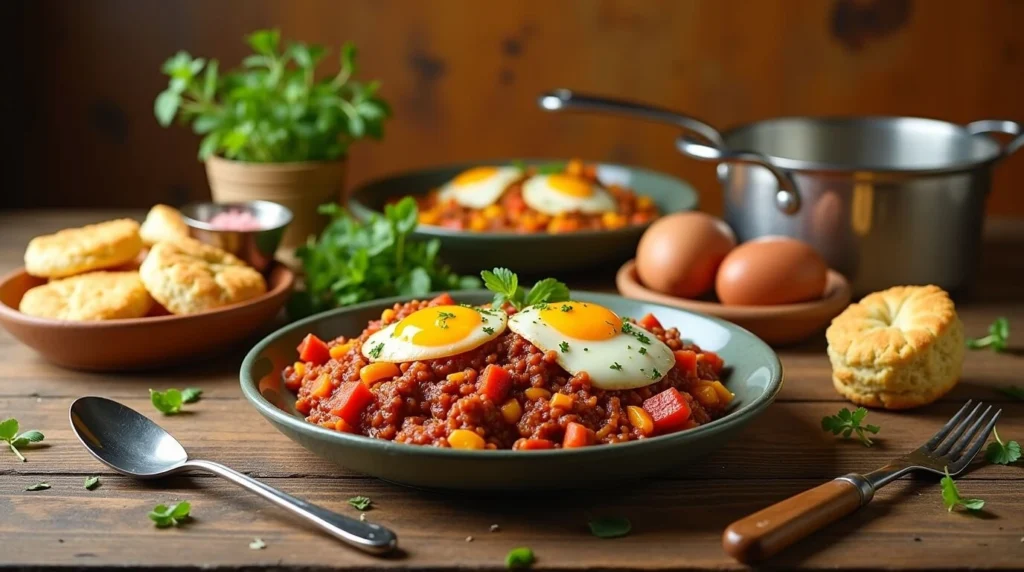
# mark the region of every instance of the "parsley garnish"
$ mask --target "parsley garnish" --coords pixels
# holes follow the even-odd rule
[[[1015,386],[1008,386],[1004,387],[999,387],[995,389],[1005,395],[1014,399],[1024,401],[1024,388],[1019,387]]]
[[[567,304],[563,304],[560,309],[563,312],[569,312],[573,309],[571,305]]]
[[[582,349],[586,352],[590,351],[589,350],[589,348],[585,347]]]
[[[190,510],[190,503],[185,501],[169,506],[162,504],[156,506],[148,515],[158,528],[164,528],[174,526],[178,526],[184,522],[189,518]]]
[[[866,446],[870,447],[874,443],[866,433],[877,434],[880,429],[879,426],[871,425],[861,426],[861,422],[866,416],[868,412],[865,408],[861,407],[852,412],[845,408],[839,411],[837,415],[823,417],[821,424],[823,430],[832,432],[833,436],[842,433],[843,438],[849,438],[851,434],[856,433],[858,439]]]
[[[157,391],[150,389],[150,394],[151,402],[156,409],[166,415],[172,415],[180,412],[183,404],[193,403],[199,400],[203,390],[196,388],[187,388],[182,391],[174,388],[170,388],[163,392]]]
[[[383,343],[379,343],[369,351],[369,355],[374,358],[379,358],[383,349],[384,345]]]
[[[10,449],[22,462],[26,462],[26,458],[22,454],[19,449],[31,444],[43,441],[44,437],[41,432],[34,430],[26,431],[19,434],[19,423],[15,418],[10,418],[0,422],[0,441],[7,443]]]
[[[993,351],[1000,352],[1006,348],[1010,332],[1008,319],[1004,317],[999,317],[988,328],[989,335],[981,338],[971,339],[967,339],[967,348],[974,349],[991,348]]]
[[[363,496],[357,496],[355,497],[349,498],[347,502],[353,507],[358,510],[363,511],[370,509],[372,505],[372,501],[370,498]]]
[[[92,476],[85,479],[84,484],[84,489],[91,491],[98,487],[100,485],[100,481],[98,476]]]
[[[610,369],[621,371],[622,367],[618,362],[614,362],[610,367]]]
[[[657,368],[653,368],[649,378],[656,380],[660,378],[661,374]]]
[[[635,336],[638,341],[643,344],[649,344],[650,342],[650,338],[641,332],[637,332],[636,331]]]
[[[25,491],[32,492],[46,490],[51,488],[51,484],[44,482],[40,482],[26,487]]]
[[[531,549],[526,547],[520,547],[511,550],[507,553],[505,561],[506,568],[510,570],[515,569],[520,569],[529,568],[533,563],[535,559],[534,555]]]
[[[945,469],[945,475],[941,480],[941,491],[943,502],[949,512],[953,511],[955,507],[959,505],[971,511],[977,511],[983,508],[985,501],[980,499],[965,499],[961,497],[956,484],[949,474],[947,466]]]
[[[436,322],[437,326],[441,329],[448,329],[447,319],[451,319],[456,317],[454,313],[446,312],[443,311],[438,313],[438,316]]]
[[[564,353],[568,352],[569,348],[569,344],[565,341],[561,341],[559,345],[561,352]]]
[[[1022,455],[1021,447],[1019,443],[1015,441],[1008,441],[1005,445],[1000,438],[997,429],[993,427],[993,434],[996,441],[989,444],[986,450],[986,460],[994,464],[1008,465],[1017,461]]]
[[[621,332],[629,334],[633,333],[633,328],[631,323],[623,319],[621,326]],[[615,325],[609,322],[605,322],[613,326]]]
[[[631,530],[631,523],[627,518],[621,517],[606,517],[589,521],[588,526],[592,534],[599,538],[616,538],[626,536]]]
[[[640,347],[639,349],[639,353],[642,355],[646,355],[647,353],[647,349],[644,347]]]
[[[482,328],[485,333],[489,335],[493,335],[495,331],[494,328],[489,327],[486,327]]]
[[[495,293],[492,307],[499,308],[507,302],[518,310],[545,302],[561,302],[569,300],[569,289],[565,284],[552,278],[546,278],[536,282],[529,292],[524,291],[519,285],[517,275],[506,268],[495,267],[492,271],[486,271],[480,272],[486,288]]]

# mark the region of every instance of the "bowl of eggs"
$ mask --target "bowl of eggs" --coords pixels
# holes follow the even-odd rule
[[[616,284],[620,292],[627,297],[669,305],[718,317],[746,328],[771,345],[783,345],[798,342],[820,331],[850,303],[851,286],[840,273],[828,267],[821,255],[810,245],[789,237],[767,236],[738,244],[733,232],[724,221],[702,212],[686,212],[662,217],[648,228],[639,242],[635,259],[624,264],[617,273]]]
[[[514,272],[528,275],[561,274],[624,262],[631,257],[644,231],[661,215],[697,209],[698,195],[688,183],[664,174],[628,166],[572,160],[500,160],[435,167],[378,179],[353,190],[348,203],[354,215],[363,219],[408,195],[417,199],[419,224],[413,235],[420,239],[438,239],[445,261],[460,273],[475,273],[499,260]]]

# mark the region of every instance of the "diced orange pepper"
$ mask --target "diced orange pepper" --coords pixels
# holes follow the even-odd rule
[[[541,399],[546,399],[551,397],[551,392],[546,389],[540,388],[532,387],[525,390],[524,394],[527,399],[534,401]]]
[[[563,440],[563,448],[573,448],[587,446],[593,443],[594,436],[594,432],[583,425],[575,422],[571,422],[567,424],[565,434]]]
[[[340,432],[353,433],[357,433],[357,431],[343,419],[338,419],[335,425],[335,430]]]
[[[500,409],[503,417],[508,424],[517,424],[522,415],[522,408],[519,402],[514,397],[505,402]]]
[[[382,323],[387,324],[394,320],[396,314],[394,310],[390,308],[383,310],[381,317]]]
[[[316,384],[310,395],[318,398],[323,399],[329,396],[333,387],[331,382],[331,378],[328,374],[324,373],[317,378]]]
[[[375,382],[396,377],[402,374],[398,366],[392,363],[384,362],[374,362],[362,367],[359,373],[360,379],[364,384],[371,385]]]
[[[489,398],[492,402],[497,403],[502,402],[506,397],[511,386],[512,381],[510,373],[502,367],[494,364],[489,364],[484,370],[481,376],[480,386],[480,393]]]
[[[295,373],[299,378],[305,376],[306,370],[305,364],[297,360],[293,365],[293,369]]]
[[[571,410],[573,406],[573,399],[568,395],[560,393],[556,393],[551,398],[550,402],[551,406],[566,410]]]
[[[722,384],[721,381],[716,380],[710,383],[717,393],[719,398],[720,403],[726,405],[730,403],[735,396],[735,395]]]
[[[724,360],[714,352],[704,351],[698,357],[698,361],[704,362],[708,363],[714,373],[719,374],[724,366]]]
[[[673,352],[676,360],[676,365],[685,376],[690,377],[695,377],[697,370],[697,355],[695,352],[688,350],[677,350]]]
[[[458,429],[451,432],[447,439],[449,446],[455,449],[472,449],[477,450],[484,449],[486,442],[480,435],[473,431],[465,429]]]
[[[331,358],[327,344],[322,340],[313,334],[308,334],[299,345],[297,349],[300,360],[318,365],[325,363]]]
[[[649,313],[642,317],[638,322],[638,325],[647,330],[651,330],[655,328],[663,329],[661,324],[657,318],[653,314]]]
[[[529,438],[521,438],[516,441],[513,446],[513,449],[518,450],[542,450],[554,448],[555,443],[547,439]]]
[[[708,382],[702,382],[692,390],[692,394],[705,408],[717,407],[719,403],[718,394],[712,385]]]
[[[351,348],[354,344],[351,342],[347,343],[333,346],[329,349],[329,353],[331,358],[336,360],[340,360]]]
[[[648,436],[652,435],[654,431],[654,422],[650,415],[642,408],[638,406],[627,406],[627,415],[631,425],[639,430],[643,435]]]
[[[330,402],[331,407],[330,413],[345,420],[349,425],[358,426],[362,412],[373,400],[373,395],[363,383],[357,382],[343,382],[335,393]]]
[[[295,406],[297,411],[303,415],[307,415],[311,412],[312,404],[307,399],[303,398],[299,398],[296,402]]]

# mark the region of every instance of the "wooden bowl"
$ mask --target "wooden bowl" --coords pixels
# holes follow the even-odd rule
[[[278,263],[268,274],[268,292],[258,298],[206,312],[189,315],[165,315],[103,321],[73,321],[42,318],[26,315],[17,310],[24,292],[46,281],[29,275],[22,268],[10,273],[0,281],[0,324],[18,340],[37,351],[47,360],[66,368],[96,371],[117,371],[149,369],[183,363],[216,353],[251,336],[274,319],[288,298],[294,283],[294,273],[284,265]]]
[[[714,301],[705,301],[681,298],[650,290],[640,282],[636,272],[634,259],[621,266],[616,276],[616,284],[620,293],[627,297],[668,305],[717,317],[736,324],[750,331],[771,345],[783,345],[799,342],[824,329],[832,319],[846,308],[851,300],[851,289],[847,280],[835,270],[829,270],[824,296],[819,300],[794,304],[763,306],[727,306]]]

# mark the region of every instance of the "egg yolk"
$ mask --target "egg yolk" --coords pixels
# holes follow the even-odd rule
[[[593,188],[589,183],[579,178],[568,175],[550,175],[548,179],[548,185],[554,190],[564,195],[581,198],[590,197],[593,193]]]
[[[450,305],[426,308],[417,311],[400,321],[395,328],[394,337],[403,338],[416,345],[436,347],[457,342],[467,337],[481,324],[482,318],[481,314],[474,309],[461,306]]]
[[[539,315],[543,321],[562,334],[573,339],[597,341],[611,338],[619,333],[622,321],[614,312],[602,306],[590,303],[572,302],[550,304],[544,309],[540,310]]]
[[[497,174],[497,167],[475,167],[461,173],[454,178],[453,183],[456,186],[463,186],[479,182],[487,179]]]

